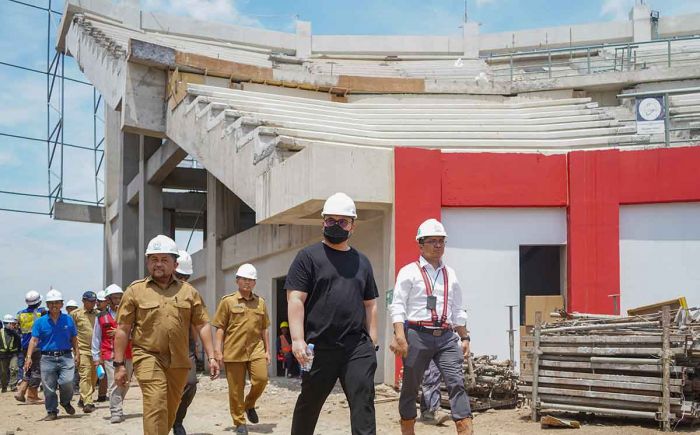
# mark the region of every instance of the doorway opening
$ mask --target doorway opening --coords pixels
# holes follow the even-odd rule
[[[275,331],[275,355],[276,367],[275,376],[285,376],[285,372],[283,362],[277,356],[281,347],[280,340],[281,331],[280,326],[281,322],[288,321],[287,312],[287,299],[284,287],[286,276],[285,276],[274,279],[274,286],[276,298],[276,311],[275,322],[273,326]]]
[[[519,308],[520,318],[520,325],[525,325],[525,296],[540,296],[561,295],[565,285],[566,272],[565,270],[566,260],[565,246],[559,245],[521,245],[519,249],[520,295],[520,304]]]

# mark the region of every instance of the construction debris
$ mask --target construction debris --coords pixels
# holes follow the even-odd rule
[[[561,412],[582,412],[601,415],[655,419],[660,422],[663,429],[668,431],[674,422],[700,419],[700,309],[671,308],[666,306],[660,311],[630,317],[559,313],[564,321],[537,325],[531,337],[521,337],[521,349],[532,356],[521,365],[521,393],[531,401],[534,420],[544,413]]]
[[[575,420],[569,420],[547,415],[541,417],[541,428],[580,428],[580,423]]]

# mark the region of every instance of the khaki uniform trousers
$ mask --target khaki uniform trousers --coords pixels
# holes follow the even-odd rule
[[[242,425],[246,423],[246,419],[244,414],[246,410],[254,408],[257,400],[263,393],[268,381],[268,371],[265,357],[253,360],[242,362],[225,362],[227,383],[228,383],[230,413],[232,417],[234,426]],[[248,373],[251,381],[251,388],[244,400],[245,378],[246,372]]]
[[[92,356],[89,354],[80,353],[80,363],[78,367],[78,372],[80,376],[79,385],[80,398],[84,405],[93,404],[93,394],[95,390],[95,386],[98,380],[95,367],[93,364]]]
[[[142,391],[143,401],[143,434],[148,435],[167,435],[172,428],[188,376],[189,368],[169,368],[154,356],[139,356],[138,361],[134,360],[134,374]]]

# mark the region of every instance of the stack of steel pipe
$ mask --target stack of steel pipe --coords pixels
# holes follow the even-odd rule
[[[533,419],[538,419],[540,414],[558,412],[582,412],[598,415],[655,419],[667,430],[679,420],[700,419],[700,309],[671,309],[665,306],[661,312],[634,317],[582,315],[567,316],[562,322],[535,325],[532,337],[521,338],[521,347],[532,356],[529,364],[525,364],[520,373],[520,393],[531,402]]]

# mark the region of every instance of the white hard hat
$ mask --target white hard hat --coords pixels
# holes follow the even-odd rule
[[[103,291],[104,297],[105,299],[110,296],[114,294],[123,294],[123,291],[121,287],[115,284],[111,284]]]
[[[71,300],[68,301],[65,306],[68,307],[75,307],[77,308],[79,306],[77,302],[76,301],[71,299]]]
[[[178,260],[177,258],[178,265],[176,269],[176,273],[183,275],[192,275],[193,273],[192,259],[190,255],[185,250],[180,250]]]
[[[31,290],[26,293],[25,297],[25,301],[28,305],[32,305],[42,302],[42,297],[37,291]]]
[[[10,314],[6,314],[3,318],[3,323],[12,323],[17,322],[16,318],[14,315]]]
[[[357,217],[355,203],[349,196],[342,192],[338,192],[329,197],[324,204],[322,212],[322,216],[331,215],[335,215],[346,216],[355,218]]]
[[[257,280],[257,272],[255,267],[251,264],[246,263],[246,264],[241,265],[238,269],[236,273],[236,277],[248,278],[249,279]]]
[[[55,289],[52,289],[47,292],[45,301],[48,302],[63,301],[63,297],[60,291],[59,291]]]
[[[99,301],[101,302],[106,300],[106,292],[104,291],[98,291],[96,295],[97,299],[97,301]]]
[[[444,227],[438,220],[432,218],[426,220],[419,226],[416,237],[417,241],[424,237],[433,236],[437,236],[448,237]]]
[[[175,241],[168,237],[164,235],[156,235],[148,244],[145,255],[147,256],[153,254],[172,254],[178,257],[178,250]]]

